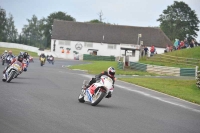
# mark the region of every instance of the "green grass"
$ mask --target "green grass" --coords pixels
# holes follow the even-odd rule
[[[174,52],[164,53],[167,55],[179,57],[189,58],[200,59],[200,47],[193,47],[195,48],[184,49],[173,51]],[[185,64],[182,65],[171,62],[170,63],[168,62],[161,62],[158,60],[151,61],[144,57],[145,58],[141,58],[139,62],[142,63],[154,65],[167,66],[172,67],[187,68],[193,68],[196,66],[186,65],[188,64],[183,65]],[[162,56],[158,54],[157,56],[156,54],[157,57]],[[200,63],[198,66],[200,67]]]
[[[192,58],[200,59],[200,47],[193,47],[195,48],[183,49],[179,50],[167,53],[166,54],[168,55],[175,56],[179,57]]]
[[[38,57],[37,53],[33,52],[20,49],[12,48],[10,48],[0,47],[0,54],[4,53],[5,50],[9,51],[10,49],[15,56],[18,55],[19,55],[20,51],[27,52],[28,52],[30,56],[34,57]]]
[[[119,62],[111,61],[92,61],[88,64],[86,64],[71,66],[67,68],[74,69],[86,70],[89,72],[87,73],[94,74],[98,74],[102,72],[103,71],[107,70],[107,68],[111,66],[115,68],[116,70],[116,74],[119,75],[154,75],[156,74],[151,74],[147,72],[140,71],[136,71],[129,69],[122,70],[118,69],[117,64]]]
[[[200,88],[199,90],[196,86],[196,80],[175,79],[171,79],[155,78],[119,78],[119,80],[121,80],[138,85],[149,88],[153,90],[154,90],[167,94],[183,99],[194,103],[200,104]]]

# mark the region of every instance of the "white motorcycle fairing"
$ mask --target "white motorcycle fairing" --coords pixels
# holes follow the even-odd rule
[[[98,104],[103,98],[107,96],[109,92],[112,93],[113,91],[113,82],[111,78],[105,75],[101,76],[100,80],[99,80],[95,83],[93,84],[88,88],[86,90],[82,89],[82,91],[78,98],[79,102],[83,102],[82,103],[86,101],[86,102],[90,102],[92,106],[94,106]]]

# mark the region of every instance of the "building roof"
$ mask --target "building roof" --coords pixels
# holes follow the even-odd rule
[[[172,43],[162,30],[158,28],[148,27],[139,27],[131,26],[113,25],[94,23],[74,22],[72,21],[54,20],[52,31],[52,39],[65,40],[77,41],[90,42],[102,43],[115,44],[137,44],[138,38],[138,34],[142,34],[142,37],[140,38],[140,42],[141,40],[145,46],[149,46],[153,45],[156,47],[165,48],[167,44],[172,45]]]

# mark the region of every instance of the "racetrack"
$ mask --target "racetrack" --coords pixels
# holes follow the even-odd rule
[[[85,71],[71,70],[61,66],[88,63],[86,62],[67,60],[56,60],[55,65],[47,64],[41,67],[38,60],[33,63],[31,62],[27,72],[23,72],[18,78],[12,80],[11,83],[5,83],[0,80],[0,133],[200,133],[200,106],[163,94],[147,89],[120,81],[116,81],[115,87],[112,98],[108,99],[103,99],[95,108],[88,103],[78,103],[78,97],[83,80],[85,79],[89,80],[93,75],[88,75]],[[0,65],[0,71],[2,72],[5,66]]]

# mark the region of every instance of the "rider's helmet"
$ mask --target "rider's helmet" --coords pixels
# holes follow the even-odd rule
[[[5,50],[4,53],[7,53],[7,50]]]
[[[10,56],[11,54],[12,56],[12,51],[11,50],[8,52]]]
[[[24,58],[27,58],[28,57],[28,53],[26,52],[24,52],[23,55]]]
[[[21,50],[19,55],[23,55],[23,52]]]
[[[115,73],[115,69],[113,67],[109,67],[107,71],[107,72],[110,77],[114,77]]]
[[[17,59],[20,63],[21,62],[23,61],[23,55],[19,55]]]

